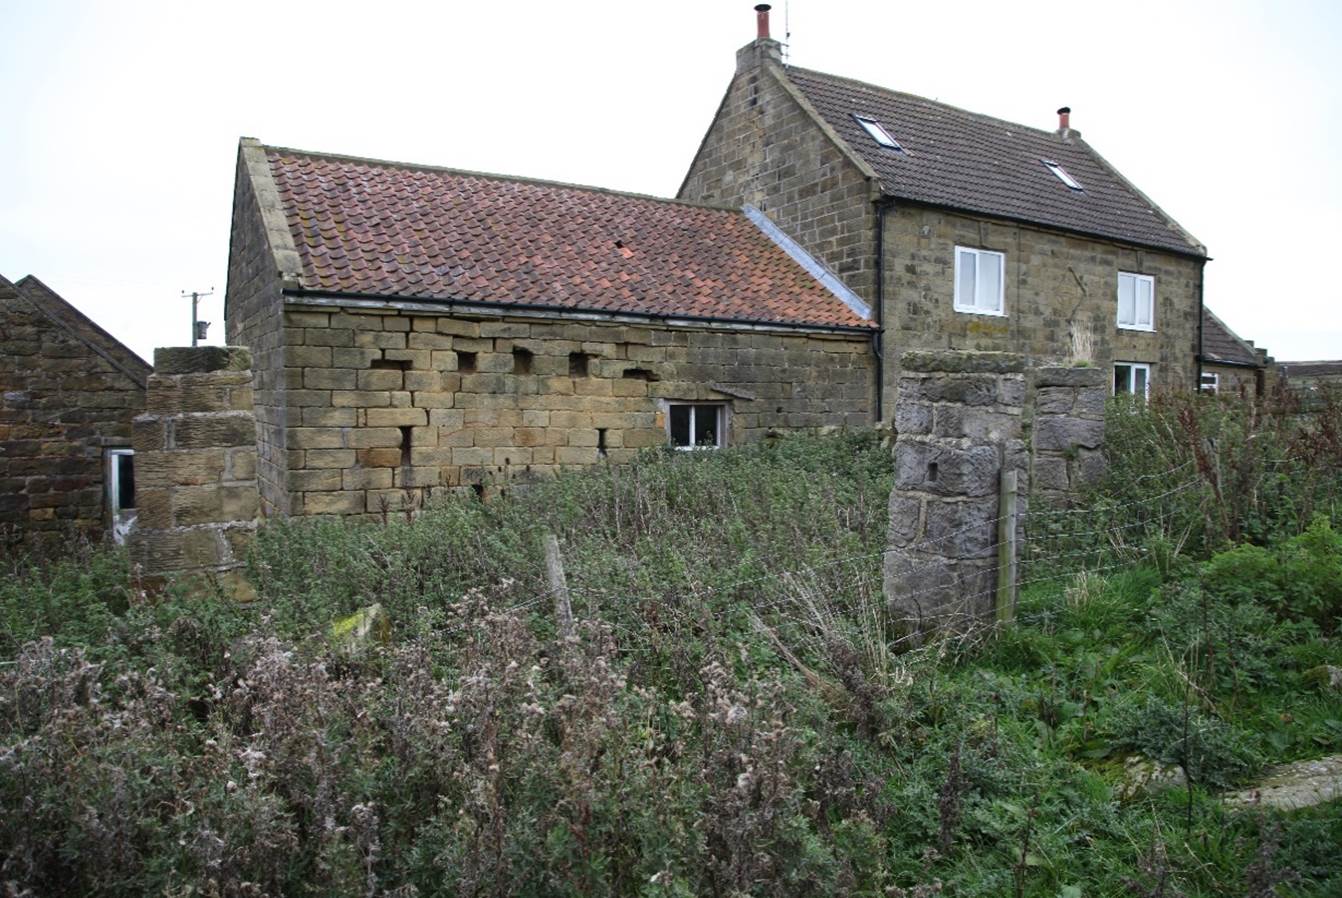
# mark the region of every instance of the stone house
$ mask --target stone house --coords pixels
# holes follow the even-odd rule
[[[225,310],[229,343],[250,348],[254,375],[259,491],[265,515],[378,515],[446,489],[485,491],[575,466],[624,461],[646,446],[701,448],[754,441],[782,428],[870,425],[877,384],[869,307],[794,242],[755,210],[499,176],[274,148],[244,138],[238,156]]]
[[[0,276],[0,529],[39,542],[55,543],[74,534],[95,538],[110,530],[119,540],[134,520],[136,501],[131,439],[133,417],[143,410],[150,366],[35,277],[28,276],[14,284]]]
[[[1244,340],[1208,308],[1203,308],[1200,365],[1200,387],[1203,391],[1250,397],[1262,397],[1269,388],[1274,378],[1274,364],[1265,349],[1255,347],[1252,341]]]
[[[737,52],[736,71],[679,190],[679,198],[756,207],[870,304],[879,329],[883,418],[896,395],[898,356],[909,350],[1016,351],[1031,365],[1081,359],[1111,370],[1118,390],[1143,392],[1153,386],[1196,390],[1205,248],[1101,157],[1070,125],[1070,109],[1062,108],[1054,132],[1023,126],[877,86],[783,64],[780,44],[769,36],[768,5],[759,5],[758,38]]]

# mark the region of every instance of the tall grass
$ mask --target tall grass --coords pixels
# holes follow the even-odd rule
[[[1293,876],[1301,896],[1339,886],[1332,850],[1342,825],[1323,812],[1270,819],[1226,810],[1213,791],[1253,776],[1266,760],[1342,749],[1338,699],[1300,690],[1304,667],[1341,661],[1329,575],[1342,561],[1342,542],[1324,526],[1251,557],[1224,556],[1208,565],[1129,565],[1111,576],[1066,577],[1026,588],[1019,624],[967,652],[896,652],[879,592],[891,471],[888,449],[871,433],[795,438],[718,454],[651,453],[629,468],[574,475],[484,504],[464,498],[377,525],[298,521],[264,528],[248,564],[261,601],[244,608],[177,592],[146,602],[134,590],[122,555],[97,552],[38,571],[20,565],[0,588],[0,810],[0,882],[13,895],[895,896],[1240,895]],[[1123,756],[1134,751],[1190,768],[1188,794],[1121,797]],[[557,634],[543,565],[543,534],[559,536],[579,626],[571,639]],[[332,640],[331,621],[377,601],[388,613],[390,638],[354,648]],[[1260,596],[1233,589],[1250,566],[1274,592]]]

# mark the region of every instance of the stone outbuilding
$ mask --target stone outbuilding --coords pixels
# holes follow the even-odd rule
[[[29,276],[14,284],[0,276],[0,528],[10,531],[0,536],[54,543],[74,535],[96,538],[109,531],[120,540],[134,520],[136,503],[132,443],[132,418],[143,410],[149,365],[35,277]]]
[[[1265,349],[1256,347],[1252,341],[1244,340],[1208,308],[1203,307],[1202,351],[1199,359],[1201,372],[1200,387],[1205,392],[1251,397],[1262,397],[1274,381],[1275,365]]]
[[[441,490],[490,491],[567,468],[628,460],[640,449],[661,445],[691,450],[751,442],[784,429],[869,425],[873,422],[877,383],[870,307],[758,211],[531,180],[269,147],[244,138],[239,149],[225,314],[229,342],[251,349],[255,382],[258,481],[265,515],[378,515],[421,502]]]
[[[1315,360],[1311,361],[1282,361],[1277,364],[1276,370],[1290,388],[1305,394],[1315,393],[1322,389],[1342,390],[1342,360]]]

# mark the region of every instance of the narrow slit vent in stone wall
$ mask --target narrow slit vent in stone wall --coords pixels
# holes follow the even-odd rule
[[[412,426],[400,426],[399,430],[401,435],[400,445],[401,453],[401,466],[408,466],[411,464],[412,430]]]

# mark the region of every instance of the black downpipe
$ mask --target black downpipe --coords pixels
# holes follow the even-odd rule
[[[876,388],[875,401],[875,422],[879,424],[884,420],[883,398],[884,390],[884,367],[883,348],[884,326],[884,241],[885,217],[888,210],[893,207],[893,198],[883,197],[875,201],[876,222],[875,235],[875,271],[876,285],[874,303],[874,320],[877,328],[872,337],[872,347],[875,359]]]
[[[1202,384],[1204,353],[1204,333],[1205,313],[1203,305],[1204,297],[1205,262],[1204,267],[1200,273],[1198,289],[1198,344],[1195,359],[1195,379],[1194,388],[1195,394],[1201,392]]]

